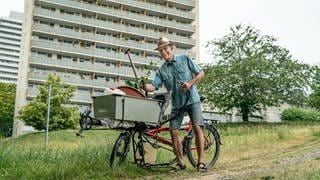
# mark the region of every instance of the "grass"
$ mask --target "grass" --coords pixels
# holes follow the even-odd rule
[[[50,132],[49,137],[49,145],[48,150],[45,150],[45,133],[36,133],[25,135],[15,138],[0,139],[0,179],[100,179],[160,179],[177,178],[177,174],[170,174],[168,169],[143,169],[127,161],[124,166],[111,169],[108,163],[113,145],[119,132],[117,131],[105,130],[107,131],[86,131],[83,139],[75,136],[76,131],[60,131]],[[220,156],[218,160],[217,165],[212,168],[212,172],[217,172],[226,170],[235,171],[242,171],[252,167],[258,168],[273,164],[275,159],[293,156],[308,150],[319,144],[320,130],[320,123],[298,123],[278,123],[274,124],[260,123],[226,124],[220,124],[218,128],[220,132],[223,144],[220,151]],[[259,174],[256,178],[268,179],[272,178],[281,179],[319,179],[320,175],[319,158],[308,162],[288,167],[276,173]],[[179,174],[181,176],[190,177],[194,175],[195,170],[189,166],[186,172]],[[132,150],[130,150],[128,160],[133,159]]]

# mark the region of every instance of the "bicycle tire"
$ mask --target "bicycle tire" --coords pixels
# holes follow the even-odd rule
[[[89,116],[82,116],[80,119],[80,125],[81,129],[87,130],[92,128],[93,124],[93,119]]]
[[[207,166],[208,167],[213,167],[216,162],[218,158],[220,150],[220,138],[218,133],[216,129],[207,124],[206,124],[203,129],[204,139],[205,139],[204,156],[204,162]],[[189,136],[186,145],[188,158],[191,164],[195,167],[197,166],[198,162],[198,157],[195,142],[195,138],[193,130],[191,130],[188,136]]]
[[[129,153],[130,138],[130,134],[127,132],[125,132],[120,134],[113,147],[109,162],[111,167],[112,167],[115,165],[120,165],[120,166],[124,164],[128,151]]]

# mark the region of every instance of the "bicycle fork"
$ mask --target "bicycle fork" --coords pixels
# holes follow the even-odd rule
[[[136,142],[134,138],[135,138],[136,131],[132,136],[133,147],[134,159],[134,163],[135,163],[140,166],[143,166],[145,163],[144,157],[145,151],[144,153],[143,145],[142,132],[139,132],[138,137],[138,142]]]

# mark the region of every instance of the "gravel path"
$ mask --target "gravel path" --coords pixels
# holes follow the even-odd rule
[[[198,175],[188,179],[214,180],[218,180],[250,179],[250,177],[262,177],[269,174],[276,172],[288,167],[297,165],[312,160],[320,158],[320,142],[314,143],[299,148],[286,150],[282,152],[271,152],[270,154],[245,161],[240,161],[235,164],[241,164],[240,169],[235,166],[231,167],[230,169],[213,171],[205,174],[199,174]],[[261,168],[261,163],[259,167],[254,166],[254,160],[262,160],[266,162]]]

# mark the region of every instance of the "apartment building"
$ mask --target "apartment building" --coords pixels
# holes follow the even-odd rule
[[[134,80],[134,75],[128,57],[124,52],[129,48],[131,56],[137,70],[138,76],[144,75],[144,65],[149,65],[151,61],[156,64],[152,67],[156,69],[162,63],[157,51],[153,50],[157,44],[157,39],[163,35],[174,41],[176,54],[187,54],[197,61],[199,60],[198,33],[198,1],[192,0],[26,0],[22,42],[20,70],[15,114],[30,100],[38,94],[37,87],[47,80],[47,76],[51,73],[60,75],[65,84],[76,86],[77,90],[70,103],[78,105],[82,108],[90,108],[92,104],[91,96],[102,95],[106,87],[114,87],[125,84],[125,80]],[[14,133],[19,134],[21,130],[21,121],[15,119]]]
[[[11,11],[9,17],[1,17],[0,20],[0,82],[5,83],[17,83],[18,75],[19,58],[20,52],[21,35],[22,29],[22,18],[23,14],[22,13]]]

